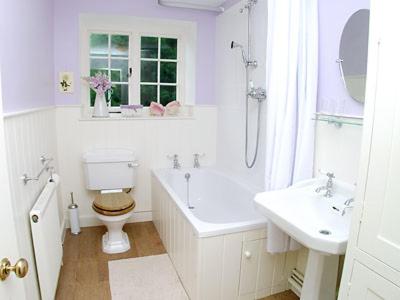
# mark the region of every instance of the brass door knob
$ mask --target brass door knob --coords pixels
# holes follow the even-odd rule
[[[11,272],[14,272],[17,277],[21,278],[25,277],[28,272],[28,267],[29,269],[28,262],[24,259],[19,259],[15,265],[11,267],[11,264],[8,258],[5,258],[1,260],[0,265],[0,280],[3,281],[8,277]]]

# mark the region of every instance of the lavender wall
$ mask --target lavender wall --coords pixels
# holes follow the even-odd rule
[[[54,105],[54,92],[53,75],[54,70],[53,47],[53,0],[19,0],[17,1],[2,1],[2,6],[0,10],[0,25],[1,31],[0,58],[2,77],[3,109],[5,113],[23,110],[31,108]]]
[[[216,13],[195,10],[171,8],[159,6],[156,0],[120,0],[116,1],[104,0],[55,0],[55,36],[54,40],[55,60],[54,76],[57,77],[59,71],[71,71],[74,73],[76,82],[74,94],[62,94],[57,91],[55,93],[55,98],[56,104],[63,105],[80,104],[79,79],[80,72],[79,63],[79,13],[96,13],[119,14],[146,17],[155,17],[194,21],[197,22],[197,41],[198,45],[197,50],[196,83],[196,104],[214,104],[214,76],[215,70],[214,66],[215,24]]]
[[[319,28],[320,32],[319,37],[319,75],[318,98],[318,111],[341,114],[356,115],[356,116],[363,115],[363,105],[353,100],[348,94],[343,85],[336,60],[339,56],[339,50],[341,34],[346,23],[350,16],[359,9],[369,8],[369,0],[354,0],[350,1],[346,0],[319,0]]]

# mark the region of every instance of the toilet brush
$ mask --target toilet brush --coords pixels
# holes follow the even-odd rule
[[[68,207],[69,211],[69,216],[71,232],[73,235],[77,235],[81,232],[79,222],[79,209],[77,204],[75,203],[74,202],[73,194],[72,192],[70,193],[71,197],[71,203]]]

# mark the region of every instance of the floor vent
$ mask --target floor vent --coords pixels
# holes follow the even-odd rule
[[[291,275],[288,280],[290,289],[299,297],[301,296],[301,292],[304,280],[304,275],[302,274],[295,268],[294,270],[293,268]]]

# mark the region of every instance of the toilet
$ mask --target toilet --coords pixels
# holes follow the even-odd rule
[[[132,215],[135,204],[135,200],[124,190],[131,189],[135,186],[135,177],[137,162],[133,151],[125,149],[95,149],[90,151],[85,152],[83,156],[83,161],[86,184],[86,189],[91,190],[98,191],[93,201],[92,206],[96,216],[107,228],[107,232],[102,236],[102,248],[103,252],[111,254],[124,252],[130,250],[130,244],[128,236],[122,229],[124,225]]]

